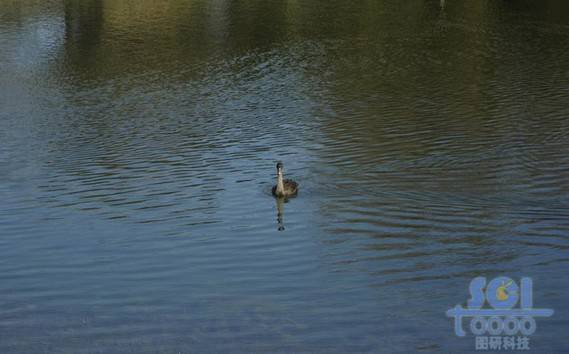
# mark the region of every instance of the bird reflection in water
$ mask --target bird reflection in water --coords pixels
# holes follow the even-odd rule
[[[278,229],[279,231],[283,231],[285,230],[284,223],[284,205],[287,201],[286,198],[282,197],[278,197],[274,199],[276,200],[277,218]]]

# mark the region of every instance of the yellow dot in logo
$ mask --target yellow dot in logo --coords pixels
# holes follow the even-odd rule
[[[496,290],[496,298],[500,301],[504,301],[508,299],[509,297],[508,291],[507,289],[512,283],[512,281],[507,282],[509,283],[502,282],[502,283]]]

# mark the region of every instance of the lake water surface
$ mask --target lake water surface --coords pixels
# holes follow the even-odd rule
[[[447,0],[377,1],[246,1],[6,0],[0,2],[0,353],[367,352],[390,353],[474,351],[474,337],[457,338],[444,311],[469,299],[468,284],[475,276],[533,277],[535,306],[555,309],[554,317],[537,320],[538,328],[530,343],[534,353],[568,352],[569,170],[569,5],[564,1]],[[301,184],[300,196],[280,205],[270,194],[277,160],[285,162],[285,174]]]

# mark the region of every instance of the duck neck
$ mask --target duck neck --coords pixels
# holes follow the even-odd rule
[[[277,183],[276,194],[279,195],[284,195],[284,184],[283,175],[282,171],[281,171],[277,173]]]

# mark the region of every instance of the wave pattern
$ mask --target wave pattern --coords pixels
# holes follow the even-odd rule
[[[148,0],[126,6],[121,1],[25,2],[0,6],[0,347],[2,353],[71,352],[75,353],[214,352],[464,352],[473,348],[452,336],[452,326],[443,311],[467,299],[467,285],[472,276],[533,276],[537,302],[560,311],[566,306],[569,218],[568,32],[564,11],[552,11],[553,3],[476,1],[409,4],[387,1],[357,4],[334,1],[294,4],[287,2],[172,1],[160,8]],[[568,321],[560,316],[539,323],[540,336],[531,346],[545,352],[562,352]],[[281,205],[270,196],[276,160],[284,160],[287,175],[300,181],[299,197]]]

